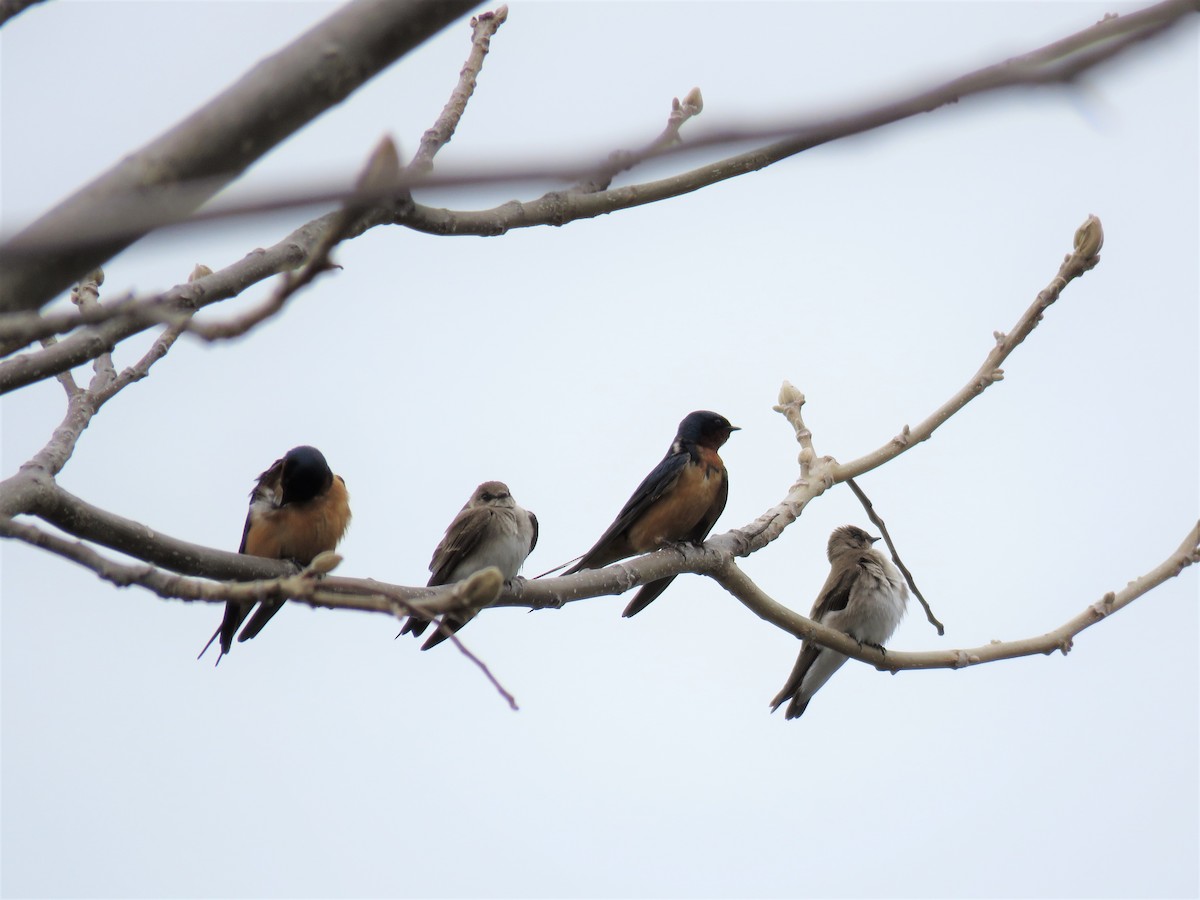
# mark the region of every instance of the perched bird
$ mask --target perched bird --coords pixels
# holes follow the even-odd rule
[[[291,450],[260,475],[252,492],[239,553],[266,558],[291,560],[306,567],[320,553],[334,549],[347,529],[351,516],[344,479],[332,473],[323,454],[312,446],[300,446]],[[234,636],[253,608],[253,602],[230,602],[226,606],[223,621],[200,655],[219,637],[222,656],[230,651]],[[262,601],[238,637],[239,642],[255,637],[281,606],[283,600]]]
[[[666,456],[641,483],[602,536],[564,575],[587,569],[600,568],[627,557],[655,550],[668,543],[685,541],[700,543],[707,536],[724,509],[728,495],[728,479],[726,469],[717,451],[737,428],[721,415],[708,411],[694,411],[684,418]],[[673,581],[672,576],[643,585],[623,612],[625,618],[637,614],[662,593]]]
[[[449,526],[435,550],[429,566],[432,573],[427,586],[453,584],[491,565],[498,568],[506,582],[512,580],[537,544],[538,524],[536,516],[518,505],[504,482],[490,481],[480,484]],[[443,616],[443,625],[420,648],[425,651],[447,639],[446,628],[451,633],[458,631],[477,614],[473,609]],[[431,620],[415,616],[407,620],[400,634],[410,633],[417,637],[425,631]]]
[[[833,530],[826,551],[832,568],[809,615],[812,620],[844,632],[859,642],[883,649],[882,644],[890,638],[904,615],[908,593],[907,586],[894,566],[881,552],[872,548],[872,544],[879,540],[858,527],[846,525]],[[805,639],[797,661],[787,683],[771,703],[773,711],[790,698],[785,718],[792,719],[802,715],[813,696],[848,658],[844,655]]]

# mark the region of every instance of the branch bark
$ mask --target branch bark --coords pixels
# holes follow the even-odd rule
[[[727,567],[714,576],[719,583],[758,616],[801,639],[809,638],[840,653],[873,665],[881,671],[897,672],[902,670],[947,668],[958,669],[994,661],[1061,652],[1065,655],[1072,649],[1074,636],[1111,615],[1200,560],[1200,521],[1198,521],[1173,553],[1147,573],[1129,582],[1125,588],[1117,592],[1110,592],[1059,627],[1039,636],[1013,641],[993,641],[981,647],[923,652],[881,651],[859,642],[844,633],[817,623],[783,606],[763,592],[731,561]]]
[[[426,40],[474,4],[464,0],[354,0],[277,54],[259,63],[230,88],[143,149],[131,155],[9,241],[9,247],[53,245],[83,222],[119,221],[128,215],[127,198],[136,198],[140,209],[149,205],[159,219],[164,211],[176,218],[195,210],[275,145],[327,109],[339,103],[370,78]],[[97,267],[152,229],[149,221],[135,231],[66,249],[10,257],[0,272],[0,312],[37,309],[85,272]]]

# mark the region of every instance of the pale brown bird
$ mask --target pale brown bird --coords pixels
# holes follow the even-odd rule
[[[904,615],[908,593],[906,584],[889,559],[871,546],[879,539],[854,526],[846,525],[834,530],[829,539],[827,553],[832,568],[809,615],[812,620],[844,632],[862,643],[881,648],[892,635]],[[805,639],[798,659],[786,684],[771,703],[773,712],[785,701],[790,700],[784,717],[791,719],[802,715],[813,696],[844,663],[848,657]]]
[[[490,566],[498,567],[505,581],[512,581],[536,545],[538,537],[538,521],[534,514],[517,505],[505,483],[490,481],[479,485],[449,526],[435,550],[429,566],[431,573],[428,586],[452,584]],[[448,634],[459,630],[477,614],[475,610],[444,615],[442,626],[420,648],[427,650],[445,640]],[[399,633],[419,636],[426,630],[431,620],[412,615]]]

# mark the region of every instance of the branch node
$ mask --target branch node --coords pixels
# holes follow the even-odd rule
[[[1090,214],[1083,224],[1076,231],[1073,244],[1075,252],[1083,261],[1094,260],[1103,245],[1104,237],[1102,226],[1098,217]]]
[[[303,573],[304,576],[312,578],[327,574],[337,568],[343,560],[342,556],[333,551],[324,551],[316,556],[306,568]]]

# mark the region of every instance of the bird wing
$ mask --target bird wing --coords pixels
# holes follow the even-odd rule
[[[252,528],[256,520],[256,512],[260,512],[264,506],[271,507],[277,505],[282,480],[283,458],[279,458],[270,467],[259,475],[255,485],[250,494],[250,502],[238,551],[240,553],[245,553]],[[228,653],[238,629],[250,613],[254,606],[254,602],[237,602],[231,601],[226,604],[222,621],[214,636],[220,638],[221,656]],[[213,642],[211,638],[205,649]]]
[[[621,546],[627,530],[636,523],[645,511],[674,487],[690,458],[687,452],[668,454],[643,480],[627,501],[613,522],[581,560],[562,574],[571,574],[586,568],[597,568],[627,556],[629,551]]]
[[[279,458],[269,468],[260,474],[250,494],[250,503],[238,552],[245,553],[248,539],[255,516],[256,508],[278,506],[282,488],[283,458]]]
[[[493,511],[486,506],[462,509],[452,522],[435,550],[429,566],[432,573],[427,586],[444,585],[457,564],[479,547],[492,519]]]
[[[787,681],[781,690],[771,702],[772,711],[776,710],[782,703],[793,698],[793,703],[789,707],[786,717],[793,718],[801,714],[808,702],[800,700],[799,693],[801,685],[805,676],[816,661],[823,647],[814,643],[805,642],[791,673]]]
[[[849,603],[859,572],[859,565],[833,566],[810,613],[810,619],[821,623],[829,613],[845,609]]]
[[[804,679],[823,653],[832,653],[815,642],[804,641],[798,658],[790,676],[782,689],[771,702],[773,712],[785,701],[792,699],[785,716],[790,719],[802,715],[812,695],[846,659],[839,654],[832,655],[827,666],[828,672],[819,677],[815,686],[811,686],[806,697],[801,691]],[[862,561],[858,560],[852,565],[833,565],[810,614],[812,620],[823,623],[829,614],[846,608],[858,584]]]

